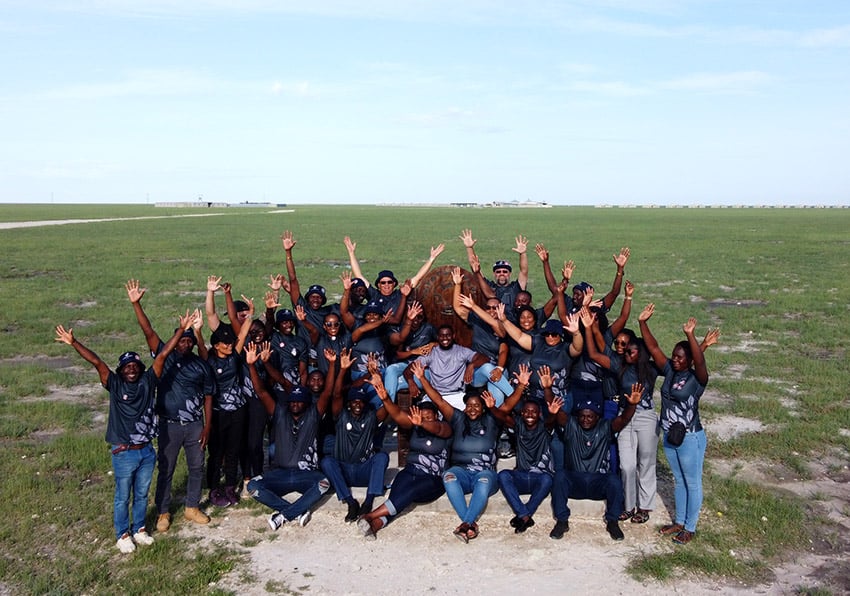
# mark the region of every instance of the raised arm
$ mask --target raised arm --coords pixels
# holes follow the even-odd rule
[[[472,311],[481,319],[490,325],[496,335],[503,338],[505,335],[505,329],[500,319],[492,316],[487,311],[483,309],[469,296],[460,294],[458,299],[460,304],[468,311]],[[504,307],[504,305],[500,303],[500,307]]]
[[[603,302],[606,309],[610,309],[620,292],[622,282],[624,275],[624,268],[630,256],[630,249],[627,247],[622,247],[619,254],[613,255],[613,259],[617,267],[612,287],[608,294],[603,298]]]
[[[101,384],[106,387],[107,382],[110,370],[107,364],[94,352],[82,344],[74,337],[72,328],[67,330],[61,325],[55,327],[56,333],[55,341],[64,343],[74,348],[81,357],[94,366],[99,376]]]
[[[291,231],[285,230],[281,237],[282,244],[285,254],[285,262],[289,286],[289,293],[291,302],[293,306],[297,305],[300,294],[300,285],[297,278],[296,271],[292,254],[292,250],[296,244]]]
[[[708,383],[709,377],[704,354],[694,334],[697,322],[694,317],[690,317],[687,322],[683,325],[683,329],[688,341],[692,355],[692,361],[695,375],[700,384],[704,386]]]
[[[232,285],[229,283],[222,283],[221,286],[225,299],[226,312],[231,323],[231,327],[235,330],[233,331],[238,334],[242,326],[241,322],[240,322],[234,301],[232,297]]]
[[[519,234],[515,239],[516,245],[513,249],[513,251],[519,253],[519,272],[517,278],[518,283],[521,289],[525,290],[527,286],[529,266],[528,265],[527,248],[528,242],[527,238]]]
[[[532,372],[530,366],[525,364],[521,364],[514,376],[517,382],[513,392],[509,395],[498,409],[506,413],[510,413],[520,401],[525,390],[529,384]],[[512,426],[512,422],[507,424]]]
[[[152,368],[157,378],[161,377],[165,362],[170,353],[175,349],[180,339],[185,331],[192,331],[197,317],[200,317],[200,313],[196,310],[191,312],[187,310],[185,315],[179,317],[179,324],[174,334],[159,352],[153,361]]]
[[[320,416],[324,415],[330,403],[331,397],[336,387],[338,377],[341,385],[343,376],[344,377],[351,365],[350,352],[343,349],[340,355],[340,372],[337,376],[336,356],[335,351],[333,359],[330,358],[328,353],[334,351],[330,349],[325,349],[324,353],[329,365],[325,380],[325,385],[316,403],[316,407]]]
[[[720,328],[714,328],[708,330],[703,340],[700,345],[701,350],[705,352],[709,346],[716,344],[719,339],[720,335]]]
[[[249,343],[245,351],[245,355],[247,366],[254,391],[257,395],[269,415],[273,414],[275,410],[276,404],[274,397],[268,390],[257,372],[255,364],[259,358],[259,346],[253,343]],[[266,350],[268,350],[268,342],[265,342]]]
[[[453,286],[452,302],[454,313],[464,321],[468,321],[469,308],[468,309],[462,305],[460,300],[462,287],[463,277],[460,267],[453,267],[451,271]]]
[[[215,307],[214,296],[215,292],[221,288],[221,277],[212,275],[208,276],[206,288],[205,311],[209,327],[211,332],[214,332],[221,324],[220,319],[216,312]]]
[[[331,413],[335,421],[339,417],[343,410],[344,404],[343,388],[345,375],[347,368],[343,369],[337,374],[331,374],[331,369],[336,369],[336,364],[337,356],[334,350],[326,348],[323,353],[329,364],[329,368],[325,384],[325,390],[329,385],[333,385],[331,401]]]
[[[540,385],[543,390],[545,399],[549,410],[554,416],[554,421],[560,426],[565,426],[568,420],[568,414],[560,408],[563,406],[563,401],[559,396],[555,396],[552,389],[554,380],[551,374],[551,368],[547,365],[542,365],[537,371],[539,381]],[[554,404],[558,404],[556,409]]]
[[[596,315],[584,306],[580,312],[581,321],[584,326],[585,344],[589,356],[594,362],[607,369],[610,369],[610,358],[605,354],[599,351],[594,340],[594,331],[596,319]]]
[[[424,275],[430,270],[437,258],[444,250],[444,244],[441,243],[435,247],[431,247],[429,258],[411,279],[410,282],[412,288],[416,288]]]
[[[542,243],[537,243],[534,250],[542,262],[545,280],[550,292],[554,295],[558,284],[551,269],[549,258],[549,252]]]
[[[648,321],[654,312],[655,307],[654,303],[649,303],[639,315],[639,324],[642,338],[655,364],[659,369],[663,369],[666,365],[668,359],[660,348],[658,343],[648,326]]]
[[[356,320],[350,309],[350,299],[352,282],[351,273],[345,270],[340,277],[343,284],[343,294],[340,301],[340,317],[343,323],[349,330],[353,330],[356,324]]]
[[[451,421],[454,414],[454,407],[443,399],[442,395],[433,387],[425,375],[424,365],[418,360],[410,364],[410,368],[415,377],[419,380],[426,394],[437,407],[440,412],[446,421]]]
[[[626,396],[626,405],[622,413],[613,420],[611,424],[611,428],[615,433],[621,431],[631,420],[635,412],[636,404],[639,403],[643,392],[643,386],[640,382],[632,384],[631,393]]]
[[[420,303],[416,301],[412,301],[407,308],[407,314],[400,330],[392,333],[388,337],[388,342],[395,347],[402,346],[409,336],[412,326],[412,322],[418,315],[422,313],[422,307]]]
[[[253,320],[254,308],[253,300],[247,297],[244,294],[240,297],[247,303],[249,308],[248,311],[249,315],[244,324],[240,327],[237,338],[237,342],[234,348],[234,352],[238,354],[241,353],[244,347],[250,330],[251,322]],[[235,320],[233,317],[231,320]]]
[[[480,261],[474,250],[474,245],[477,241],[473,238],[471,229],[464,229],[459,237],[463,242],[466,249],[470,269],[477,283],[485,298],[495,297],[495,293],[489,285],[480,270]]]
[[[532,350],[532,336],[524,332],[512,322],[506,318],[504,304],[500,304],[497,310],[499,321],[503,327],[506,334],[510,337],[524,350],[528,352]]]
[[[614,338],[620,333],[627,323],[630,315],[634,290],[634,285],[627,279],[625,283],[624,299],[621,308],[620,315],[610,324],[609,328]]]
[[[146,288],[141,288],[139,280],[131,279],[126,282],[125,287],[138,322],[142,330],[151,353],[155,353],[159,347],[161,340],[152,327],[149,319],[141,306],[141,300],[146,292]]]
[[[356,247],[356,243],[351,240],[349,236],[344,236],[344,243],[348,253],[351,268],[351,272],[355,278],[358,278],[364,281],[367,288],[370,287],[370,283],[367,278],[363,275],[357,258],[355,254]]]

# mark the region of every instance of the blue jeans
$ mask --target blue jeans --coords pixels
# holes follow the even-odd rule
[[[520,517],[533,516],[540,504],[550,492],[553,482],[553,478],[550,474],[542,473],[533,473],[526,470],[503,470],[498,473],[498,480],[501,491],[514,513]],[[520,497],[521,493],[531,495],[527,503],[523,503]]]
[[[556,520],[563,521],[567,520],[571,514],[568,505],[568,498],[596,500],[606,500],[606,506],[605,517],[606,521],[617,521],[623,510],[623,487],[619,474],[615,473],[578,472],[561,469],[556,472],[552,492],[552,502],[553,512]]]
[[[388,499],[384,503],[392,517],[403,511],[413,503],[425,503],[433,501],[440,497],[445,491],[442,478],[425,472],[409,464],[398,473],[393,481]]]
[[[488,390],[496,401],[496,407],[500,406],[504,401],[506,396],[510,395],[514,389],[510,382],[508,373],[504,371],[502,377],[497,383],[490,380],[490,375],[496,366],[490,363],[486,363],[474,370],[472,386],[479,387],[486,385]]]
[[[298,516],[308,511],[329,489],[329,482],[322,472],[315,470],[301,470],[295,469],[273,468],[264,474],[255,477],[250,480],[247,487],[249,493],[254,499],[276,511],[282,513],[285,519],[289,521],[295,520]],[[281,495],[285,495],[291,492],[297,492],[302,495],[293,503],[283,499]]]
[[[495,470],[470,471],[464,467],[454,466],[443,472],[443,482],[447,497],[461,520],[466,523],[474,523],[480,515],[487,504],[489,497],[498,491],[498,478]],[[468,505],[465,496],[471,492],[471,497]]]
[[[125,533],[132,535],[145,526],[145,520],[148,502],[148,496],[156,460],[156,452],[149,442],[145,447],[137,450],[127,450],[112,455],[112,464],[115,481],[114,504],[113,519],[116,539],[120,539]],[[132,495],[132,529],[129,515],[131,495]],[[111,449],[115,449],[118,445],[112,445]]]
[[[403,375],[404,371],[411,362],[398,362],[392,364],[387,367],[384,373],[383,378],[384,385],[391,400],[395,403],[398,391],[402,389],[408,389],[409,385]],[[422,389],[420,380],[413,378],[420,390]],[[425,373],[426,378],[430,380],[430,371],[426,370]]]
[[[675,523],[683,525],[687,531],[695,532],[703,499],[702,478],[704,460],[707,442],[704,430],[694,432],[687,432],[683,442],[679,447],[674,447],[667,442],[667,432],[664,433],[663,447],[674,478]]]
[[[352,497],[350,486],[367,486],[367,497],[375,497],[384,493],[384,478],[389,462],[389,456],[384,452],[377,452],[364,462],[350,463],[338,460],[332,456],[325,456],[320,463],[321,469],[333,486],[340,501],[345,501]]]

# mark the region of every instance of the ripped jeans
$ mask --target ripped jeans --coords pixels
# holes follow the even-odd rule
[[[464,467],[454,466],[444,472],[443,479],[446,495],[462,522],[471,524],[475,522],[487,504],[489,497],[497,492],[499,488],[497,476],[495,470],[470,471]],[[465,495],[472,493],[468,505]]]

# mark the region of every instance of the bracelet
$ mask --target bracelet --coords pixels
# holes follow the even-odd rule
[[[632,297],[626,297],[625,296],[624,301],[628,301],[632,300]]]
[[[624,275],[623,274],[623,272],[621,271],[619,271],[615,274],[618,276]]]

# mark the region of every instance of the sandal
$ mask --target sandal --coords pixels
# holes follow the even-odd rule
[[[635,514],[635,509],[630,509],[632,510],[627,510],[622,512],[619,517],[619,521],[625,521],[631,519]]]
[[[479,534],[479,530],[477,524],[478,523],[471,523],[467,531],[467,536],[468,540],[471,540],[477,538]]]
[[[469,539],[468,534],[470,530],[469,524],[464,522],[457,527],[453,532],[456,537],[461,541],[468,544]]]
[[[675,535],[672,539],[674,543],[682,545],[688,544],[694,536],[694,532],[691,532],[683,529]]]
[[[680,532],[684,530],[684,525],[675,523],[662,526],[659,531],[660,534],[665,536],[678,534]]]
[[[646,523],[649,519],[650,515],[649,514],[649,510],[638,509],[636,513],[631,517],[631,523],[641,524]]]

